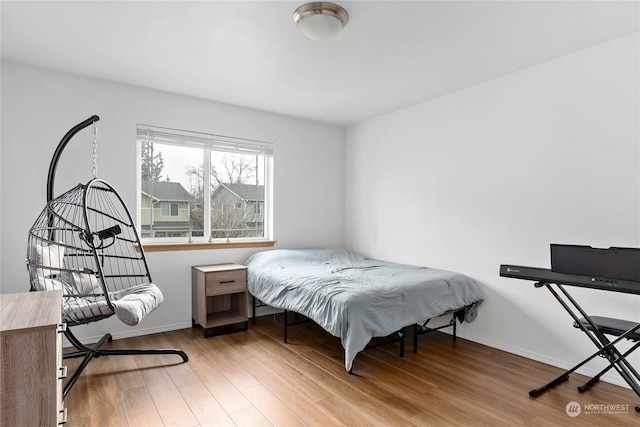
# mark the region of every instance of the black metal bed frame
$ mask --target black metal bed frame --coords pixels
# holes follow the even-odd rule
[[[63,398],[66,396],[81,374],[91,360],[103,356],[134,355],[143,355],[172,354],[179,355],[185,363],[188,361],[188,356],[184,351],[177,349],[104,349],[99,348],[105,343],[113,341],[112,335],[107,333],[94,344],[90,347],[83,345],[65,324],[64,331],[65,337],[76,349],[76,351],[63,354],[63,359],[79,358],[82,357],[82,361],[74,373],[63,387]],[[47,204],[54,199],[54,192],[55,174],[59,160],[64,149],[73,136],[83,129],[93,124],[99,120],[98,116],[94,115],[70,129],[64,136],[59,143],[55,151],[49,167],[47,183]],[[54,240],[55,229],[50,230],[51,236],[51,240]],[[104,316],[97,316],[90,321],[99,320],[106,317]],[[53,224],[53,217],[48,221]]]
[[[431,319],[427,319],[421,327],[417,323],[413,325],[413,352],[417,354],[418,348],[418,336],[424,334],[434,332],[445,328],[452,327],[452,340],[456,342],[457,332],[457,321],[456,323],[457,316],[460,311],[456,311],[443,314],[443,315],[452,314],[452,316],[448,324],[443,325],[431,328],[426,326]]]
[[[453,314],[450,320],[447,324],[431,328],[426,326],[431,319],[427,319],[422,325],[416,324],[412,324],[413,340],[413,353],[418,353],[418,336],[440,330],[445,328],[452,327],[452,340],[456,342],[457,324],[456,319],[459,314],[465,312],[462,310],[454,310],[442,315]],[[290,310],[284,310],[283,315],[283,342],[287,344],[288,338],[288,327],[306,323],[314,321],[301,314]],[[398,342],[400,343],[400,357],[403,358],[405,353],[405,330],[406,326],[387,337],[388,339],[374,343],[369,343],[363,351]],[[256,313],[256,307],[268,306],[252,295],[252,322],[255,323]],[[295,321],[289,323],[289,312],[294,313],[296,317]],[[353,365],[349,371],[349,375],[353,373]],[[302,316],[305,318],[300,321],[297,316]]]

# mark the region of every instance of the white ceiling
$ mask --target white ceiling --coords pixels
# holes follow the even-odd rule
[[[337,37],[325,42],[313,42],[300,34],[292,20],[293,11],[305,1],[153,1],[17,2],[3,0],[1,4],[1,54],[3,59],[104,79],[340,125],[348,125],[479,83],[516,70],[639,31],[639,1],[527,1],[338,1],[350,14],[350,22]]]

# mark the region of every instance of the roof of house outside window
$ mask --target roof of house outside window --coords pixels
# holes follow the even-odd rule
[[[188,191],[178,182],[146,181],[142,181],[142,192],[150,196],[159,201],[166,201],[187,202],[193,198]]]
[[[224,188],[236,195],[236,196],[242,200],[255,201],[264,201],[264,185],[256,185],[236,183],[221,183],[214,192],[214,194],[220,191]]]

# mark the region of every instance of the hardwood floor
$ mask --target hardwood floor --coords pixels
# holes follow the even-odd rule
[[[188,354],[190,361],[182,364],[177,356],[109,356],[93,360],[67,396],[68,426],[383,426],[568,426],[639,425],[640,415],[633,409],[640,401],[633,391],[602,382],[581,395],[575,388],[587,379],[574,373],[569,380],[535,399],[528,397],[528,391],[559,375],[559,369],[459,338],[454,343],[450,336],[438,332],[419,336],[419,353],[414,354],[409,347],[404,358],[399,357],[397,343],[361,352],[355,360],[353,376],[344,370],[342,347],[339,341],[312,323],[289,327],[289,344],[282,343],[281,316],[262,316],[244,332],[204,339],[200,328],[195,328],[115,341],[106,345],[112,348],[180,348]],[[575,417],[567,416],[566,407],[571,402],[577,402],[582,413]],[[68,359],[70,372],[80,361]],[[604,405],[616,405],[617,412],[610,413]]]

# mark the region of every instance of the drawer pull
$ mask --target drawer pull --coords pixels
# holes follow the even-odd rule
[[[58,412],[60,413],[58,414],[62,414],[62,418],[58,423],[58,425],[62,425],[67,423],[67,409],[66,407]]]
[[[218,283],[223,284],[235,283],[235,280],[227,280],[225,281],[221,281]]]
[[[59,325],[58,323],[57,332],[59,333],[63,333],[67,331],[67,324],[65,323],[60,323]]]
[[[57,369],[60,371],[60,375],[58,376],[58,380],[67,378],[68,371],[68,367],[65,365],[62,366]]]

